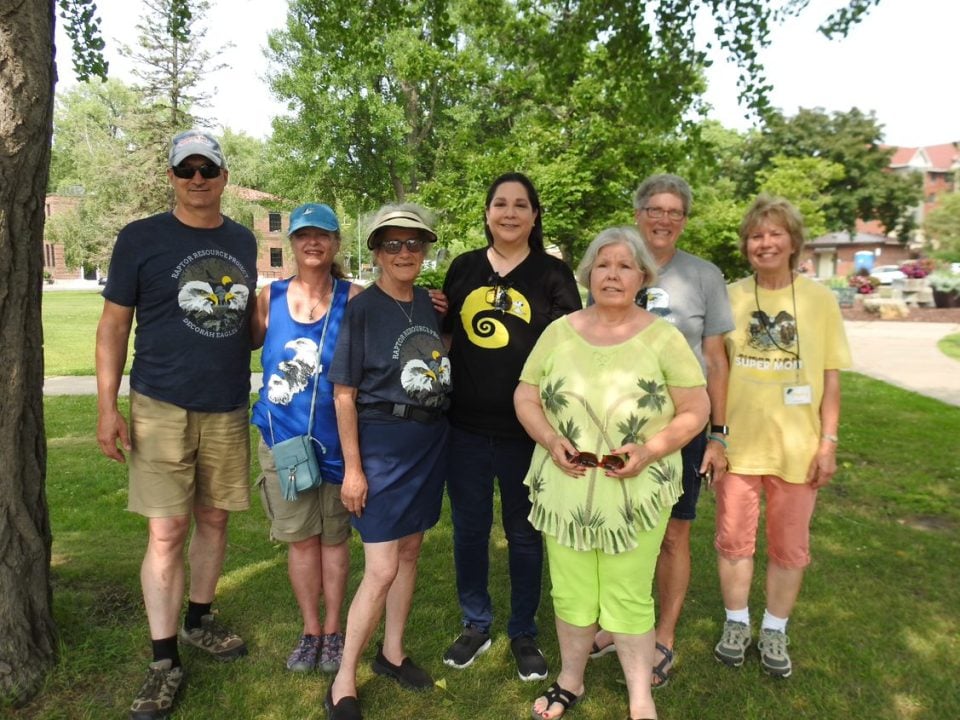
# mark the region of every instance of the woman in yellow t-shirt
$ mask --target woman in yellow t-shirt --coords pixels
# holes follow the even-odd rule
[[[705,427],[709,404],[699,363],[678,329],[635,304],[636,293],[656,280],[656,267],[636,230],[630,226],[606,229],[591,243],[577,271],[578,280],[590,289],[595,304],[554,321],[544,332],[526,361],[514,399],[518,419],[537,444],[526,479],[532,504],[530,521],[545,536],[562,666],[557,679],[533,704],[533,717],[557,719],[584,694],[584,669],[599,623],[613,634],[627,683],[631,718],[652,718],[656,714],[650,686],[655,644],[652,584],[655,562],[672,506],[682,492],[680,448]]]
[[[850,366],[850,356],[838,304],[831,291],[796,271],[805,238],[802,219],[798,211],[786,200],[761,195],[748,211],[740,227],[740,247],[755,273],[727,288],[736,327],[725,339],[731,368],[726,412],[729,425],[728,473],[715,479],[717,498],[716,535],[720,582],[727,617],[721,638],[714,650],[715,657],[730,667],[741,667],[752,639],[748,606],[761,496],[765,496],[767,547],[766,607],[757,644],[762,670],[777,677],[790,677],[792,670],[785,627],[801,587],[805,567],[809,564],[809,527],[819,488],[829,483],[836,470],[836,450],[840,409],[840,369]]]

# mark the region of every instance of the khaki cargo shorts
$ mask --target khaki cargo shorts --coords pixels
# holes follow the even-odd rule
[[[128,510],[150,517],[168,517],[191,514],[195,504],[231,511],[247,510],[250,504],[249,470],[250,454],[247,407],[242,407],[232,411],[211,413],[192,411],[130,391],[130,425],[132,449],[129,455],[129,489]]]
[[[323,545],[337,545],[347,540],[351,532],[350,515],[341,501],[341,485],[324,482],[317,488],[299,494],[295,502],[289,502],[283,498],[276,469],[271,451],[261,439],[257,449],[262,471],[258,484],[264,511],[271,522],[270,537],[281,542],[297,542],[318,535]]]

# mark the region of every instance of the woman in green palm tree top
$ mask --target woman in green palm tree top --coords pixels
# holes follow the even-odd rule
[[[706,425],[709,403],[700,366],[679,330],[634,303],[637,292],[656,281],[656,267],[635,228],[619,227],[602,231],[587,250],[577,272],[578,281],[589,288],[596,304],[557,320],[546,329],[527,360],[514,398],[518,417],[537,445],[526,480],[532,503],[530,519],[546,540],[562,666],[556,681],[533,703],[532,717],[556,720],[584,693],[584,670],[598,624],[613,632],[627,682],[631,718],[654,718],[656,713],[650,686],[654,648],[652,582],[656,559],[672,506],[682,492],[680,448]]]

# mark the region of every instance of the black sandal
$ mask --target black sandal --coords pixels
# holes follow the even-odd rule
[[[669,681],[675,657],[673,651],[660,643],[656,643],[655,650],[662,654],[662,660],[652,668],[653,678],[658,682],[652,682],[650,687],[654,690],[666,687]]]
[[[562,688],[557,682],[553,682],[550,687],[537,698],[543,697],[547,700],[547,704],[542,712],[538,712],[535,708],[531,708],[531,715],[534,720],[547,720],[543,713],[548,711],[553,704],[559,704],[563,710],[559,717],[563,717],[567,711],[579,702],[582,698],[583,694],[578,696],[571,692]],[[557,720],[551,716],[550,720]]]

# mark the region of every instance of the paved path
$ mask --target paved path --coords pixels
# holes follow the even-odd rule
[[[875,321],[863,322],[849,322],[845,324],[853,356],[853,370],[869,376],[956,406],[960,406],[960,362],[943,355],[937,347],[937,341],[946,335],[960,332],[960,324],[942,323]],[[43,391],[48,395],[96,394],[96,383],[93,377],[47,377]],[[252,391],[259,390],[261,383],[260,374],[251,377]],[[128,392],[128,381],[124,376],[121,391],[124,395]]]
[[[92,376],[52,376],[45,378],[44,387],[44,394],[49,396],[70,395],[96,395],[96,378]],[[251,375],[251,392],[258,392],[262,384],[262,378],[261,374]],[[129,376],[122,376],[120,394],[129,395]]]
[[[845,325],[853,357],[853,370],[877,379],[960,407],[960,362],[944,355],[937,347],[937,342],[946,335],[960,333],[960,324],[942,323],[876,321],[852,322],[848,321]]]

